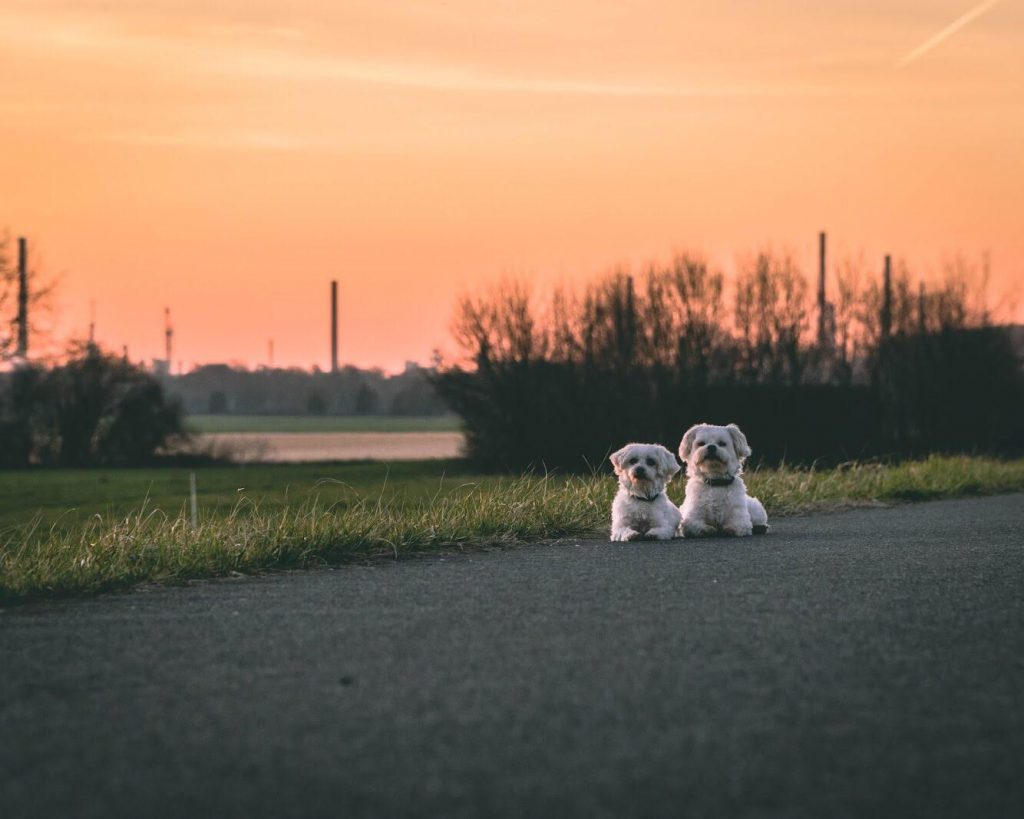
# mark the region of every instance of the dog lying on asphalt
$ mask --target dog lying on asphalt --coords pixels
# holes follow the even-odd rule
[[[681,519],[680,510],[667,498],[666,486],[681,469],[674,455],[663,446],[655,444],[630,443],[609,457],[618,479],[620,488],[613,501],[611,535],[611,541],[631,541],[641,539],[667,540],[676,536]]]
[[[680,509],[681,515],[680,533],[685,537],[696,537],[720,534],[739,536],[768,532],[767,514],[759,500],[747,495],[745,484],[741,477],[743,464],[752,451],[742,431],[734,424],[718,426],[703,423],[692,426],[684,435],[679,446],[680,459],[687,464],[687,481],[684,501]]]

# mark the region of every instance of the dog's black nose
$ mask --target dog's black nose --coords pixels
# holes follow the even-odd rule
[[[639,478],[646,478],[646,470],[642,467],[637,467],[635,471],[635,476]]]
[[[716,453],[717,449],[716,445],[714,444],[709,444],[707,447],[707,453],[712,454]]]

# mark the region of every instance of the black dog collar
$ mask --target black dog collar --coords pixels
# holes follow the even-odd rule
[[[715,487],[722,487],[731,485],[735,480],[735,476],[729,475],[724,477],[716,478],[705,477],[703,481],[705,485]]]

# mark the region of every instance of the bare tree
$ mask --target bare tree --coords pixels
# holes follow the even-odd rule
[[[479,297],[465,296],[459,301],[452,329],[456,341],[465,353],[479,365],[497,361],[528,361],[535,356],[543,355],[547,348],[543,338],[537,331],[528,288],[521,282],[507,280]]]
[[[862,257],[848,257],[841,260],[836,269],[833,305],[835,324],[835,333],[832,351],[834,357],[832,374],[839,383],[848,384],[853,381],[856,363],[863,355],[864,331],[860,308],[864,277],[864,265]]]
[[[740,346],[747,378],[770,383],[801,383],[805,364],[802,342],[809,328],[808,282],[790,255],[778,256],[762,251],[739,274],[736,281],[735,322],[740,334]]]
[[[676,333],[676,345],[677,365],[681,371],[690,373],[692,382],[706,383],[719,373],[719,353],[727,343],[727,332],[725,328],[724,293],[724,275],[719,271],[712,272],[704,258],[684,254],[676,258],[668,273],[681,314]]]

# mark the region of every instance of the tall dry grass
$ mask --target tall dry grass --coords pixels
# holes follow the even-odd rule
[[[526,543],[566,537],[606,537],[614,480],[602,477],[529,476],[469,484],[425,500],[390,499],[388,493],[358,497],[344,504],[326,505],[316,499],[266,512],[249,502],[241,502],[230,514],[202,514],[194,528],[184,510],[177,518],[143,508],[117,520],[100,516],[71,531],[25,526],[8,533],[0,548],[0,599],[8,602],[121,588],[146,581],[180,581],[273,569],[406,556],[426,552]],[[933,457],[895,465],[853,463],[825,470],[784,467],[752,471],[746,477],[751,492],[761,498],[773,519],[795,514],[861,505],[1024,490],[1024,459],[1007,462],[971,457]],[[673,499],[682,501],[682,484],[670,486]]]

